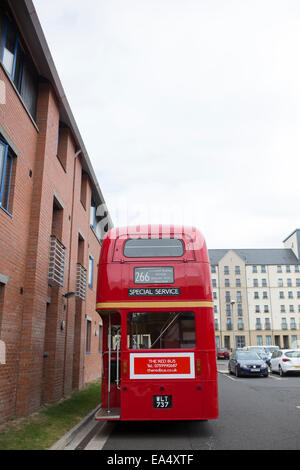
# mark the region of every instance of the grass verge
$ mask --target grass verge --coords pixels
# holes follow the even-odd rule
[[[72,393],[71,397],[60,402],[43,408],[38,412],[26,418],[18,419],[10,421],[0,428],[0,450],[47,450],[58,440],[63,436],[78,423],[88,414],[100,404],[101,388],[101,383],[98,379],[97,381],[87,384],[84,389]]]

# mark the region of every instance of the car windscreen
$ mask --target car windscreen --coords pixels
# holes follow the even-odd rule
[[[260,360],[261,358],[254,352],[240,352],[238,353],[237,354],[237,359],[240,360]]]

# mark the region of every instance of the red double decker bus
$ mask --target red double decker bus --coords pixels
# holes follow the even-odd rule
[[[105,235],[101,251],[98,275],[97,310],[103,319],[103,374],[101,398],[101,407],[95,416],[95,420],[199,420],[216,419],[218,415],[218,396],[213,306],[209,259],[205,241],[200,232],[194,228],[158,226],[114,228]]]

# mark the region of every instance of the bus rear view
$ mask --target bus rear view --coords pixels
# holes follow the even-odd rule
[[[103,242],[99,266],[98,280],[97,309],[103,320],[103,373],[101,407],[96,416],[96,420],[197,420],[216,419],[218,415],[218,396],[213,307],[209,260],[205,240],[199,231],[193,228],[161,226],[125,227],[108,232]]]

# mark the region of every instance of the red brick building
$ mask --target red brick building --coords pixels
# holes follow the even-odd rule
[[[101,219],[96,215],[96,207],[104,204],[104,199],[64,92],[31,0],[7,0],[0,3],[0,272],[0,423],[10,418],[27,415],[37,410],[41,404],[54,402],[69,395],[73,389],[79,389],[87,382],[99,377],[101,370],[101,319],[95,311],[97,267],[102,237],[112,222],[106,212]]]

